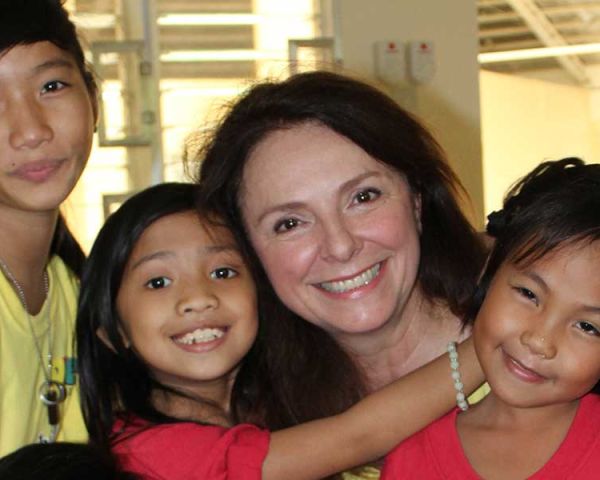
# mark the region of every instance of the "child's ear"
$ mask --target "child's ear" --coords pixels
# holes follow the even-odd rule
[[[103,327],[99,327],[96,331],[96,334],[105,345],[108,348],[114,353],[118,353],[110,340],[108,335],[106,331]],[[123,343],[126,348],[130,348],[131,344],[127,336],[119,325],[118,329],[122,339]]]

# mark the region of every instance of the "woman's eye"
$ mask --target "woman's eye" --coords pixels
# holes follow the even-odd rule
[[[378,198],[382,193],[377,189],[369,188],[364,190],[360,191],[354,195],[353,200],[354,203],[365,203],[370,202]]]
[[[160,289],[164,288],[168,286],[172,283],[172,280],[166,277],[156,277],[151,279],[145,284],[148,288],[153,289]]]
[[[228,279],[233,278],[239,275],[239,273],[235,270],[231,268],[227,267],[221,267],[223,268],[218,268],[214,270],[210,273],[210,277],[213,279]]]
[[[51,81],[44,84],[42,88],[42,93],[50,93],[55,92],[61,90],[67,86],[67,84],[63,82],[56,80],[55,81]]]
[[[583,332],[589,335],[594,336],[600,336],[600,332],[596,326],[588,322],[584,321],[579,321],[581,322],[577,322],[577,328],[581,329]]]
[[[292,230],[292,229],[296,228],[299,224],[300,223],[298,219],[294,218],[286,218],[276,223],[274,227],[274,231],[277,233],[281,233]]]
[[[530,290],[524,287],[515,287],[516,291],[522,296],[528,300],[533,302],[536,306],[539,304],[537,296]]]

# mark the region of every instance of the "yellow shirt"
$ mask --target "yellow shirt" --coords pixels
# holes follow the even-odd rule
[[[53,358],[52,379],[66,384],[67,397],[60,407],[60,427],[57,440],[70,441],[85,441],[87,436],[79,405],[79,393],[76,385],[74,333],[78,288],[78,281],[59,257],[54,256],[48,265],[49,287],[48,296],[40,312],[34,316],[30,316],[31,324],[18,296],[7,278],[0,273],[0,457],[7,454],[26,444],[38,442],[41,436],[47,437],[50,433],[46,406],[40,401],[40,389],[45,379],[33,336],[34,334],[42,352],[45,369],[48,350],[48,324],[52,323],[52,350]]]

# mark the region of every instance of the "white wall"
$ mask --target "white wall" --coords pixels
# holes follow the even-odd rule
[[[409,91],[390,91],[398,100],[424,120],[448,153],[450,162],[471,195],[476,223],[480,226],[483,215],[483,190],[481,160],[481,140],[479,103],[477,23],[475,0],[454,0],[450,1],[430,0],[340,0],[340,33],[345,70],[366,77],[374,77],[374,43],[379,40],[397,40],[405,42],[415,40],[429,40],[434,42],[437,71],[433,80],[429,85],[414,87]]]
[[[598,162],[600,158],[600,132],[597,114],[592,108],[592,91],[581,87],[557,84],[541,80],[483,71],[480,76],[482,133],[483,137],[483,168],[485,209],[488,213],[499,208],[506,190],[519,178],[527,173],[541,161],[557,159],[568,156],[578,156],[589,162]]]

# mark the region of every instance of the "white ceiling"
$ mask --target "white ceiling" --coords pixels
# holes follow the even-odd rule
[[[600,0],[504,0],[477,0],[479,28],[480,53],[569,45],[596,43],[600,42]],[[591,86],[596,84],[596,71],[600,65],[600,54],[587,54],[529,60],[524,60],[487,64],[482,67],[503,72],[521,73],[558,68],[571,81],[582,85]]]

